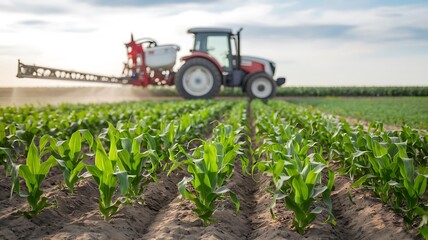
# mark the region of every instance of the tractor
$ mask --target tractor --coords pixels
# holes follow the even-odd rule
[[[234,34],[231,29],[223,28],[190,28],[187,33],[194,34],[195,41],[190,55],[180,58],[184,63],[176,73],[173,69],[176,63],[177,53],[180,49],[178,45],[160,45],[154,40],[150,38],[134,39],[132,33],[130,42],[125,44],[129,60],[125,63],[121,77],[112,77],[31,65],[25,65],[18,60],[18,78],[36,78],[81,81],[129,84],[145,87],[149,85],[175,85],[178,93],[186,99],[202,99],[213,98],[219,93],[221,86],[228,87],[239,87],[252,99],[268,99],[274,97],[277,86],[285,84],[285,77],[274,80],[273,76],[275,72],[275,63],[262,58],[242,56],[240,52],[241,46],[240,38],[242,27]]]

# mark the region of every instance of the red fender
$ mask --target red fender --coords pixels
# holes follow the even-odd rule
[[[186,61],[190,59],[199,57],[204,58],[212,62],[218,69],[220,73],[223,73],[223,69],[219,62],[213,57],[210,55],[206,53],[202,52],[193,51],[191,55],[185,56],[179,59],[182,61]]]
[[[243,71],[247,73],[262,72],[264,71],[264,65],[261,63],[254,61],[246,61],[246,60],[241,62],[241,66],[240,66]]]

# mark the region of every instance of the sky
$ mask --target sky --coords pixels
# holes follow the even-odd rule
[[[193,42],[193,36],[187,33],[187,29],[194,27],[219,27],[237,30],[242,26],[242,54],[261,57],[276,62],[277,70],[276,77],[287,77],[286,86],[428,86],[428,0],[356,0],[208,0],[204,1],[188,0],[48,0],[39,1],[29,0],[0,0],[0,87],[41,86],[87,86],[95,83],[70,82],[15,78],[18,58],[24,63],[119,77],[127,57],[124,43],[129,42],[131,33],[137,38],[150,37],[156,39],[159,44],[177,44],[182,47],[178,57],[188,55]]]

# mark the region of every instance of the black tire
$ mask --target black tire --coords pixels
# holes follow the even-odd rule
[[[222,80],[222,76],[220,72],[214,64],[210,61],[206,59],[202,58],[194,58],[187,61],[179,70],[175,76],[174,82],[178,93],[182,96],[187,99],[207,99],[212,98],[218,94],[220,90]]]
[[[274,97],[276,92],[276,85],[274,81],[271,76],[264,72],[260,72],[258,73],[252,74],[248,79],[245,84],[245,91],[247,95],[248,95],[250,99],[268,99]]]

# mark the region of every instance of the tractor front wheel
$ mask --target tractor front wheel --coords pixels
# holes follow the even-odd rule
[[[189,60],[180,68],[175,77],[175,83],[178,93],[187,99],[205,99],[214,97],[220,90],[221,84],[221,80],[222,76],[217,68],[213,63],[206,59],[200,58],[195,58]]]
[[[250,98],[251,99],[268,99],[274,97],[276,90],[276,85],[272,77],[267,74],[263,72],[259,72],[261,73],[257,73],[252,76],[247,80],[245,89],[247,94]]]

